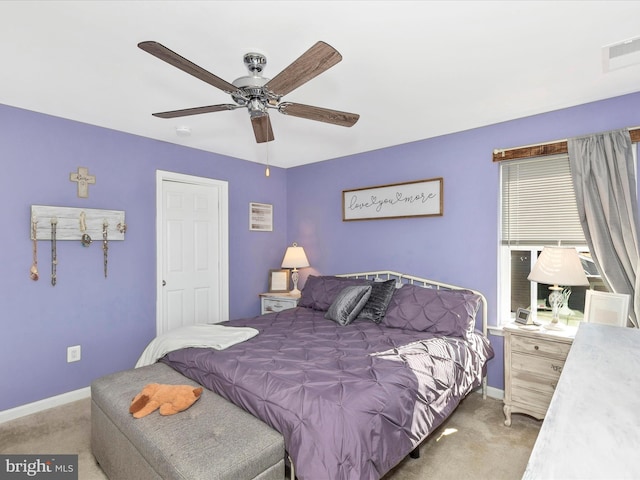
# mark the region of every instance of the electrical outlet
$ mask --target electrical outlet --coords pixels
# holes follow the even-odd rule
[[[80,361],[81,357],[81,346],[79,345],[75,345],[77,346],[72,346],[67,348],[67,363]]]

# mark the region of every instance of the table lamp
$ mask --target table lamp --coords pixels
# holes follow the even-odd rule
[[[541,253],[527,278],[528,280],[550,285],[549,303],[552,308],[552,322],[544,327],[555,330],[560,330],[564,327],[558,323],[559,319],[559,309],[563,301],[563,297],[562,292],[564,287],[575,286],[588,286],[589,282],[586,276],[576,249],[573,247],[566,247],[555,246],[551,247],[544,247]]]
[[[290,295],[295,296],[300,296],[301,293],[297,286],[299,275],[297,269],[310,266],[308,260],[303,248],[299,246],[294,242],[292,246],[288,247],[285,253],[281,267],[284,268],[289,268],[293,269],[291,275],[293,283],[293,290],[290,291]]]

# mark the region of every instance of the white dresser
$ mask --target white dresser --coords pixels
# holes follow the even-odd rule
[[[523,478],[528,480],[573,479],[640,479],[640,464],[638,457],[640,450],[640,330],[636,329],[588,323],[580,325],[530,458]]]
[[[549,330],[540,327],[535,330],[531,330],[521,327],[516,324],[511,324],[504,327],[505,339],[504,358],[505,380],[505,392],[504,403],[505,425],[510,426],[512,413],[524,413],[539,419],[544,418],[561,374],[575,334],[576,328],[567,328],[559,331]]]

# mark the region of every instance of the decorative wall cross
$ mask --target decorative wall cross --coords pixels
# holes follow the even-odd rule
[[[85,198],[89,197],[88,190],[88,184],[96,184],[96,176],[88,174],[88,168],[84,167],[78,167],[78,173],[70,173],[70,181],[77,182],[77,193],[78,197]]]

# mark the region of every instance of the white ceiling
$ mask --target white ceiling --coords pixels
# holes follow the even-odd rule
[[[155,40],[229,82],[246,74],[242,55],[252,50],[266,54],[268,63],[264,76],[272,78],[320,39],[330,44],[342,54],[343,61],[286,96],[285,100],[361,114],[357,125],[347,128],[270,112],[276,141],[268,143],[269,160],[272,165],[290,167],[396,145],[625,94],[640,90],[640,65],[603,72],[601,47],[640,35],[640,1],[212,1],[13,1],[0,1],[0,103],[230,156],[265,163],[267,143],[256,145],[247,110],[241,109],[168,120],[152,117],[150,113],[221,103],[233,103],[225,93],[165,63],[136,47],[140,41]],[[191,127],[191,137],[177,137],[177,126]]]

